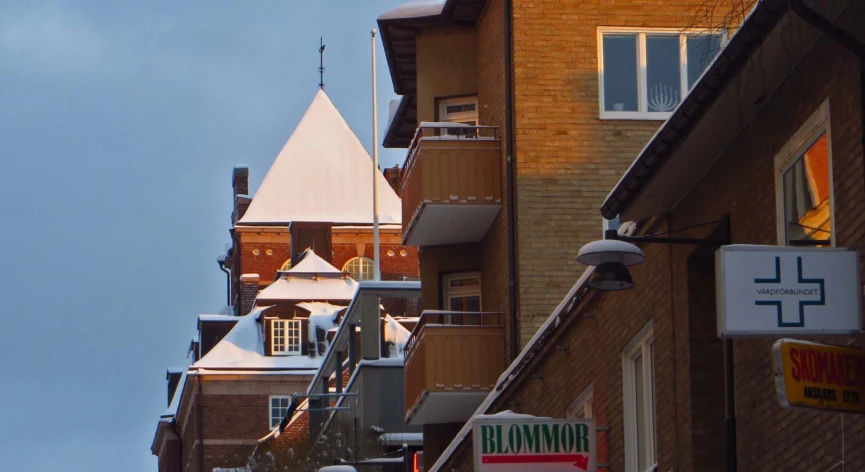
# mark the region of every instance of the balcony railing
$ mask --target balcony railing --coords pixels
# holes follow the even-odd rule
[[[408,340],[405,349],[405,388],[406,422],[413,424],[454,423],[466,420],[494,386],[505,365],[503,313],[480,313],[425,311]]]
[[[403,234],[406,245],[426,246],[478,241],[482,239],[501,208],[500,139],[497,127],[467,125],[456,123],[421,123],[410,146],[401,181]]]

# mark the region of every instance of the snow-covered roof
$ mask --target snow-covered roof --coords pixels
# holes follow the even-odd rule
[[[319,222],[373,224],[373,186],[371,180],[374,165],[368,153],[324,91],[319,90],[297,127],[276,158],[238,225],[281,225],[293,222]],[[401,207],[400,200],[381,172],[375,171],[379,192],[379,222],[383,224],[401,224]]]
[[[311,358],[307,356],[296,355],[292,356],[266,356],[262,328],[258,321],[258,317],[265,308],[256,308],[247,315],[238,317],[238,321],[228,334],[221,340],[204,356],[191,366],[191,370],[204,369],[231,369],[235,370],[254,369],[290,370],[297,369],[317,369],[321,362],[321,357]]]
[[[390,350],[390,358],[400,358],[404,357],[404,352],[405,346],[411,334],[410,332],[391,316],[386,314],[383,321],[384,327],[384,341],[392,344],[389,346]]]
[[[420,1],[405,3],[379,16],[377,20],[384,20],[405,19],[431,17],[441,15],[445,0],[430,0],[428,1]]]
[[[406,444],[413,446],[422,445],[423,441],[423,433],[384,433],[379,436],[378,440],[380,444],[387,445],[399,445]]]
[[[232,315],[212,314],[200,314],[198,317],[198,321],[201,322],[203,321],[212,322],[237,321],[238,317]]]
[[[316,328],[320,328],[326,332],[337,327],[337,315],[339,311],[348,308],[345,306],[333,305],[329,303],[319,302],[307,302],[303,303],[299,303],[295,306],[310,311],[308,329],[308,339],[312,340],[316,338]]]
[[[341,273],[341,271],[323,259],[310,249],[306,249],[303,254],[301,260],[286,272],[291,273]]]
[[[284,275],[258,293],[257,299],[264,300],[351,300],[356,292],[358,283],[349,277],[341,278],[320,278],[298,277],[290,275]]]

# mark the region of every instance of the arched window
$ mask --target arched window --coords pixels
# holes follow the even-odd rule
[[[350,260],[343,266],[342,271],[348,273],[350,277],[357,281],[369,280],[373,279],[374,274],[373,267],[373,262],[370,258],[362,257],[356,257]]]
[[[291,258],[290,258],[284,262],[280,268],[279,271],[288,271],[291,267]]]

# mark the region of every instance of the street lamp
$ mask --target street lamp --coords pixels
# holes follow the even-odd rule
[[[635,287],[627,267],[644,262],[645,258],[641,249],[633,244],[616,239],[605,239],[591,242],[583,246],[578,253],[577,260],[583,264],[596,266],[588,285],[592,288],[603,291],[614,291],[625,290]]]
[[[641,263],[646,259],[643,253],[634,243],[686,244],[713,247],[731,244],[730,225],[729,216],[721,220],[710,222],[657,234],[641,236],[631,236],[620,234],[615,230],[605,230],[603,240],[593,241],[583,246],[578,253],[577,260],[583,264],[596,266],[588,283],[589,287],[601,291],[618,291],[631,289],[635,286],[627,267]],[[737,468],[735,398],[734,385],[734,360],[732,339],[724,339],[725,410],[726,416],[727,452],[727,470],[735,472]],[[673,232],[708,226],[720,223],[719,231],[715,235],[708,238],[683,238],[670,236]]]

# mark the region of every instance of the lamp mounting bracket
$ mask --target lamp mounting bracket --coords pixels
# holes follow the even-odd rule
[[[713,246],[718,247],[729,243],[729,237],[717,238],[686,238],[666,236],[676,232],[717,224],[729,225],[729,220],[726,218],[724,219],[700,224],[677,229],[665,232],[641,236],[635,236],[621,235],[615,230],[606,230],[604,233],[604,239],[611,239],[618,240],[635,244],[648,243],[673,244],[682,244],[708,246]]]

